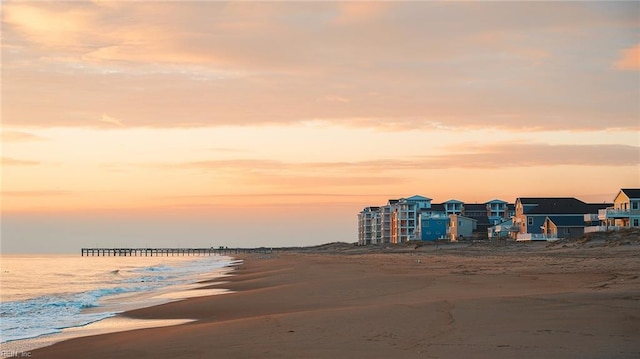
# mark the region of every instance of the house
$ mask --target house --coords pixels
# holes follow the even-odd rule
[[[438,239],[447,238],[447,230],[449,223],[449,217],[446,212],[444,205],[440,204],[432,204],[430,208],[420,210],[418,223],[419,223],[414,239],[419,239],[423,241],[433,241]]]
[[[489,220],[487,207],[486,204],[465,204],[463,208],[462,215],[466,217],[476,219],[476,230],[482,234],[483,238],[487,231],[488,228],[491,224]]]
[[[487,202],[480,204],[479,203],[471,204],[455,200],[451,200],[444,203],[446,209],[448,214],[457,214],[477,220],[475,237],[486,237],[489,227],[496,225],[510,218],[509,208],[514,206],[505,201],[498,199],[494,199]],[[452,206],[460,204],[461,208],[459,212],[452,211],[451,208],[458,208]]]
[[[508,203],[505,201],[497,199],[493,199],[485,203],[486,207],[488,220],[491,225],[496,225],[502,222],[506,219],[510,218],[506,212],[507,210]]]
[[[477,220],[475,219],[455,214],[451,214],[453,215],[449,215],[449,237],[452,242],[462,239],[470,238],[477,227]]]
[[[614,200],[613,206],[604,209],[599,212],[599,219],[605,221],[605,225],[623,228],[632,227],[640,227],[640,189],[621,189],[615,197]]]
[[[542,231],[545,238],[576,238],[581,236],[584,234],[585,228],[584,216],[577,215],[575,216],[547,216],[542,227]]]
[[[548,217],[553,217],[558,221],[557,217],[572,217],[581,218],[583,222],[582,226],[584,227],[584,217],[586,214],[595,213],[600,209],[606,208],[609,204],[588,204],[575,198],[561,197],[535,198],[526,197],[516,198],[515,209],[515,213],[513,226],[518,229],[511,234],[518,239],[545,239],[543,231],[545,222]]]
[[[518,228],[513,226],[513,219],[509,219],[498,224],[492,226],[488,228],[488,239],[504,239],[508,238],[510,233],[514,231],[514,228]]]

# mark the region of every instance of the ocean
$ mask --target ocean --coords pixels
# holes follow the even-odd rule
[[[234,261],[231,257],[221,256],[116,257],[83,257],[77,255],[0,255],[0,344],[58,333],[66,329],[85,326],[114,316],[122,311],[164,303],[171,300],[190,296],[178,293],[193,288],[193,284],[201,280],[217,277]]]

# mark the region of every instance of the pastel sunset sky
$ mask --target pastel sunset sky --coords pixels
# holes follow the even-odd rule
[[[640,2],[215,2],[95,1],[61,2],[2,1],[2,252],[77,251],[83,246],[281,246],[357,240],[356,213],[366,206],[386,204],[387,199],[421,194],[439,203],[453,198],[473,203],[499,198],[511,202],[521,196],[570,196],[593,202],[611,201],[620,188],[640,187]]]

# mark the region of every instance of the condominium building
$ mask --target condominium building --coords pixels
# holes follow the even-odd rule
[[[395,205],[391,214],[391,235],[390,242],[395,244],[402,243],[415,239],[419,239],[416,229],[418,225],[418,215],[421,210],[431,208],[431,199],[418,195],[412,196],[413,197],[399,199]]]
[[[377,244],[378,240],[379,226],[380,222],[379,207],[365,207],[358,215],[358,245],[364,245]]]

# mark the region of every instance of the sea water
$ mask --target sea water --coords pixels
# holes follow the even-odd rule
[[[158,304],[168,300],[154,298],[154,294],[165,294],[173,288],[180,288],[203,279],[211,278],[232,263],[232,258],[221,256],[190,257],[186,256],[152,257],[82,257],[78,255],[1,255],[0,260],[0,343],[38,337],[48,334],[58,333],[67,328],[79,327],[110,317],[124,310]]]

